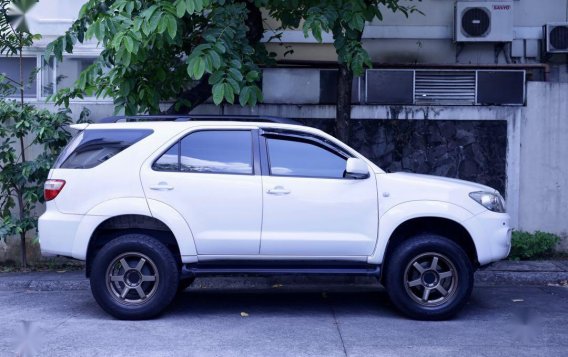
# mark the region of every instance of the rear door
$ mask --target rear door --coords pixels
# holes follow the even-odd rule
[[[141,174],[143,187],[148,199],[160,201],[174,208],[184,217],[191,229],[199,255],[257,255],[259,251],[262,214],[262,187],[260,171],[254,167],[255,155],[253,148],[259,145],[253,129],[216,129],[199,129],[188,134],[163,151],[159,156],[144,165]]]
[[[267,160],[263,160],[263,185],[264,205],[261,246],[261,255],[341,257],[348,256],[367,256],[372,254],[377,239],[378,221],[378,204],[376,178],[372,174],[366,179],[350,179],[343,176],[349,154],[323,139],[305,133],[289,131],[291,132],[265,132],[260,141],[261,148],[265,148]]]

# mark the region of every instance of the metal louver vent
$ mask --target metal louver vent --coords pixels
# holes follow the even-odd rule
[[[443,104],[468,105],[475,104],[476,98],[476,76],[475,71],[416,71],[415,76],[415,104]]]

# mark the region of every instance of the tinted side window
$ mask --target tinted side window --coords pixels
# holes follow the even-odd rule
[[[230,174],[253,174],[252,135],[250,131],[212,131],[201,131],[193,133],[181,140],[180,154],[180,170],[184,172],[217,173]]]
[[[87,169],[95,167],[111,158],[127,148],[151,134],[153,130],[141,129],[87,129],[74,139],[64,151],[57,161],[56,168],[83,169]]]
[[[267,138],[271,175],[282,176],[316,177],[331,178],[343,178],[346,165],[346,160],[334,153],[317,145],[308,142],[302,141],[271,138]]]
[[[179,171],[179,142],[173,146],[166,152],[157,160],[153,164],[152,168],[157,171]]]

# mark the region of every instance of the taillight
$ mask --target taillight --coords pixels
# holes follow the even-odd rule
[[[63,188],[65,184],[65,180],[50,179],[45,182],[44,187],[44,195],[45,201],[49,201],[54,199],[55,198],[56,198]]]

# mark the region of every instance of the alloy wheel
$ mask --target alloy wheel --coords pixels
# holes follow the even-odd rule
[[[143,304],[150,300],[156,292],[159,284],[159,279],[158,270],[155,263],[147,256],[143,254],[135,252],[129,252],[120,255],[114,259],[108,267],[106,275],[106,282],[107,288],[113,297],[123,304]]]
[[[447,302],[453,298],[457,289],[458,281],[458,276],[456,267],[449,258],[441,254],[432,252],[428,252],[417,256],[411,259],[404,272],[404,284],[407,294],[417,303],[423,306],[433,307],[438,306]]]

